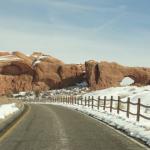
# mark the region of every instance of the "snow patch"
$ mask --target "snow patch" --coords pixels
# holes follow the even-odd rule
[[[10,104],[6,104],[0,105],[0,119],[4,119],[9,115],[13,114],[15,112],[19,111],[19,108],[15,106],[17,105],[14,103]]]
[[[8,55],[4,56],[0,56],[0,61],[8,61],[19,60],[21,59],[17,57],[12,55]]]
[[[128,77],[126,77],[121,81],[120,85],[123,86],[127,86],[131,85],[135,82],[132,78]]]
[[[101,96],[101,98],[104,98],[105,95],[109,100],[111,96],[113,96],[115,100],[116,98],[117,100],[118,96],[120,96],[122,100],[127,100],[128,96],[129,98],[130,96],[131,102],[137,102],[137,99],[140,98],[141,98],[141,103],[145,105],[150,105],[150,86],[136,87],[138,86],[127,86],[123,87],[113,87],[102,90],[99,90],[87,93],[83,95],[83,97],[88,96],[94,96],[95,100],[98,96]]]

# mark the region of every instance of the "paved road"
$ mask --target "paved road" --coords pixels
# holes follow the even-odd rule
[[[142,148],[127,138],[117,133],[113,130],[105,126],[99,122],[87,116],[73,110],[68,109],[60,106],[46,105],[31,105],[31,109],[27,116],[22,120],[20,124],[16,127],[6,139],[0,142],[0,150],[142,150],[145,148]]]

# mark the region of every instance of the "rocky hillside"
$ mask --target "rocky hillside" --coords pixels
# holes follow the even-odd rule
[[[58,59],[48,55],[42,53],[36,52],[29,56],[17,51],[18,52],[0,52],[0,95],[3,95],[12,93],[16,93],[22,91],[43,91],[51,89],[58,89],[76,85],[78,83],[87,82],[89,87],[94,90],[97,89],[101,89],[110,87],[115,86],[120,86],[121,80],[125,77],[129,77],[133,79],[135,85],[150,85],[150,68],[127,67],[119,65],[120,64],[114,63],[103,62],[89,61],[85,62],[85,64],[66,64],[62,61]]]
[[[102,62],[91,61],[87,61],[85,64],[86,71],[87,77],[87,81],[89,85],[92,89],[102,89],[110,87],[115,87],[120,86],[120,82],[126,77],[129,77],[134,80],[134,81],[133,85],[142,86],[146,85],[150,85],[150,68],[134,67],[128,67],[120,65],[116,63]]]
[[[26,56],[26,55],[20,52],[14,52],[10,53],[0,52],[0,93],[1,95],[9,93],[16,93],[20,91],[34,91],[39,90],[41,91],[51,89],[60,88],[74,85],[77,83],[83,82],[85,80],[84,76],[85,72],[85,68],[84,65],[78,64],[64,64],[62,61],[55,58],[51,56],[43,54],[44,53],[34,53],[30,56]]]

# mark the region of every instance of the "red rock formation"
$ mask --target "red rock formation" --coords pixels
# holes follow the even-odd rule
[[[84,79],[83,67],[80,66],[82,65],[65,65],[46,62],[42,62],[38,64],[34,67],[36,74],[36,78],[35,76],[36,81],[42,81],[46,83],[51,89],[56,88],[60,88],[69,86],[74,85],[83,81]]]
[[[34,69],[36,73],[35,77],[35,81],[39,81],[44,82],[51,88],[57,88],[61,81],[61,80],[57,72],[58,69],[60,65],[56,64],[54,64],[46,62],[40,62],[42,63],[38,63],[34,68]]]
[[[84,67],[83,65],[71,64],[66,64],[68,65],[63,65],[59,67],[58,71],[57,71],[61,79],[61,87],[65,87],[69,86],[74,85],[77,83],[83,82],[85,80],[84,75]]]
[[[49,86],[43,82],[36,82],[32,83],[32,90],[35,91],[44,91],[49,89]]]
[[[89,61],[85,63],[87,76],[87,81],[89,85],[92,89],[102,89],[110,87],[120,86],[120,82],[122,81],[124,77],[128,77],[132,78],[135,82],[133,83],[136,85],[149,85],[150,83],[150,68],[134,67],[128,67],[122,66],[116,63],[101,62],[101,63],[94,61]]]
[[[4,56],[9,55],[11,54],[8,52],[0,52],[0,56]]]
[[[29,75],[21,75],[17,76],[9,75],[0,75],[0,94],[3,95],[1,94],[13,93],[21,91],[31,91],[32,89],[32,83],[33,77]]]
[[[94,61],[89,61],[84,64],[86,65],[70,64],[65,64],[61,61],[51,56],[45,55],[42,53],[34,53],[29,57],[24,54],[20,52],[15,52],[11,54],[9,53],[0,53],[1,56],[0,61],[0,94],[4,94],[12,92],[27,91],[35,90],[41,91],[50,89],[61,88],[74,85],[81,82],[85,81],[85,74],[89,86],[93,89],[101,89],[110,87],[115,86],[120,86],[120,83],[124,77],[128,77],[132,78],[135,82],[134,84],[139,85],[146,85],[150,84],[150,68],[126,67],[122,66],[115,63],[101,62],[101,63]]]
[[[32,62],[33,62],[31,58],[22,53],[18,51],[11,53],[16,56],[25,62],[27,62],[25,63],[29,65],[32,66]]]
[[[61,61],[53,57],[45,55],[41,53],[34,53],[30,56],[29,57],[24,54],[20,52],[13,52],[12,55],[8,55],[1,57],[0,62],[0,80],[2,84],[0,84],[0,94],[3,94],[13,92],[37,90],[39,91],[51,89],[67,87],[67,86],[74,85],[77,83],[79,83],[84,80],[84,76],[83,70],[85,69],[83,65],[67,65],[65,64]]]
[[[0,69],[0,74],[5,75],[15,75],[28,74],[34,76],[34,71],[30,65],[27,65],[29,64],[25,62],[21,60],[22,61],[14,61],[6,63],[6,62],[0,65],[1,66]]]
[[[60,60],[49,55],[46,55],[40,52],[35,52],[30,56],[30,60],[31,59],[35,62],[38,60],[43,62],[47,62],[57,64],[63,64],[65,63]]]

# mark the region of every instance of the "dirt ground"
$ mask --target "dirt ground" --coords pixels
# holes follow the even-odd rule
[[[18,101],[18,100],[6,97],[7,96],[1,96],[0,99],[0,105],[5,104],[16,103],[16,104],[19,108],[22,104],[23,103]]]

